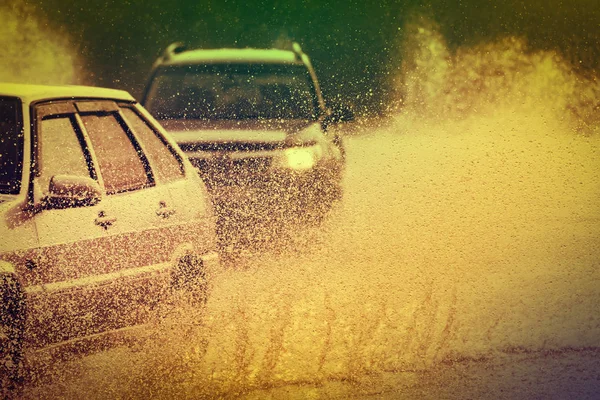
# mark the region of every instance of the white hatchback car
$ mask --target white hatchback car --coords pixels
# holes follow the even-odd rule
[[[127,327],[142,325],[149,321],[159,304],[181,288],[204,297],[207,272],[218,265],[213,207],[203,182],[175,143],[158,123],[128,93],[116,90],[73,86],[56,87],[12,84],[0,84],[0,374],[4,391],[18,382],[24,358],[33,353],[89,348],[90,341]]]

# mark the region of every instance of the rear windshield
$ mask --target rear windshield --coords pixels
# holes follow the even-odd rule
[[[149,91],[145,107],[158,119],[313,119],[317,117],[318,103],[310,75],[305,67],[300,65],[277,65],[228,64],[224,65],[183,66],[162,68],[158,72]]]
[[[20,115],[21,103],[17,98],[0,97],[0,194],[18,194],[20,190],[21,184],[23,148],[23,139],[22,124]]]

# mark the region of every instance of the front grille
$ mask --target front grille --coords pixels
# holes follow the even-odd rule
[[[264,181],[268,174],[272,161],[271,157],[260,157],[232,158],[226,156],[204,159],[197,159],[193,160],[194,165],[198,168],[200,175],[203,179],[209,188],[217,186],[246,185],[253,185],[258,183]]]

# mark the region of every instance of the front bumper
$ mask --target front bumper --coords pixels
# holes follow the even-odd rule
[[[337,196],[341,185],[342,165],[338,162],[323,162],[308,170],[297,171],[292,169],[276,168],[271,165],[268,158],[261,158],[249,157],[223,161],[216,159],[194,158],[190,157],[190,161],[197,169],[213,197],[217,211],[226,209],[227,213],[250,214],[260,212],[282,212],[286,213],[292,210],[301,210],[309,206],[314,202],[333,196]]]

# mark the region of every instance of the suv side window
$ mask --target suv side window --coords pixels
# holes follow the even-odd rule
[[[140,189],[153,183],[149,173],[146,169],[147,161],[144,156],[134,145],[128,134],[117,118],[116,113],[88,114],[81,114],[81,117],[95,153],[98,160],[99,168],[103,178],[107,194],[113,194],[121,192]]]
[[[42,193],[46,192],[49,186],[50,179],[55,175],[64,174],[90,177],[90,173],[87,162],[80,144],[72,117],[67,116],[53,118],[49,117],[43,118],[39,127],[39,135],[38,148],[40,163],[38,172],[39,182]]]
[[[126,106],[121,106],[121,110],[127,121],[130,126],[134,131],[141,144],[144,148],[153,168],[153,171],[161,182],[168,182],[184,177],[184,171],[181,162],[170,150],[167,143],[148,124],[133,108]]]

